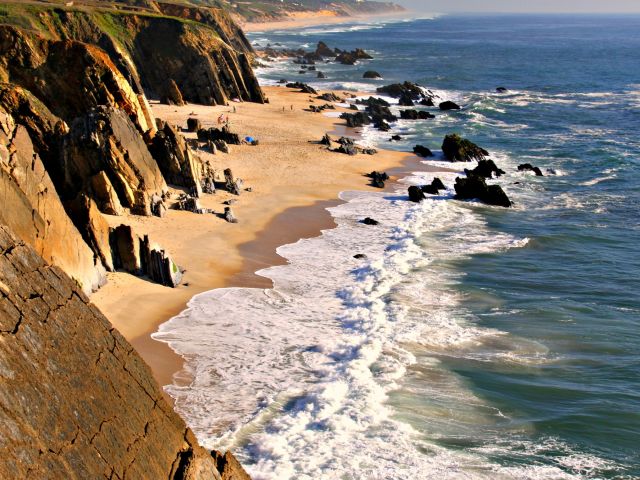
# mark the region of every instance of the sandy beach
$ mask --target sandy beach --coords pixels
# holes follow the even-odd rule
[[[152,104],[155,116],[184,127],[188,117],[197,117],[205,127],[216,125],[221,112],[229,115],[232,130],[244,136],[250,135],[259,140],[259,146],[232,146],[230,154],[197,152],[217,170],[229,168],[253,190],[243,193],[232,207],[240,223],[230,224],[214,215],[199,215],[188,212],[170,210],[165,218],[129,216],[125,219],[139,235],[148,234],[153,242],[165,248],[186,272],[181,287],[171,289],[125,273],[110,273],[108,284],[93,295],[92,300],[134,346],[151,367],[160,385],[170,384],[183,361],[165,345],[150,338],[158,326],[184,309],[190,298],[204,291],[227,286],[269,286],[267,280],[252,274],[255,270],[284,261],[274,251],[279,246],[306,237],[317,236],[323,228],[330,228],[334,223],[325,208],[337,202],[339,192],[352,189],[373,189],[364,174],[373,170],[387,170],[400,167],[414,156],[392,151],[380,151],[376,156],[358,155],[354,157],[328,151],[316,142],[327,132],[343,129],[342,120],[307,111],[312,96],[282,87],[265,87],[270,103],[264,105],[245,103],[214,107],[197,105],[180,107]],[[234,197],[220,190],[214,195],[203,195],[201,205],[221,213],[224,209],[223,202]],[[106,217],[112,226],[122,223],[123,217]],[[184,133],[188,137],[195,138],[195,133]]]
[[[411,15],[409,11],[393,12],[389,12],[377,14],[346,16],[339,16],[331,11],[322,11],[320,12],[300,12],[293,14],[288,18],[283,20],[266,22],[239,22],[245,32],[254,32],[271,31],[285,29],[293,29],[323,25],[333,25],[346,23],[368,21],[378,18],[394,18],[407,17]]]

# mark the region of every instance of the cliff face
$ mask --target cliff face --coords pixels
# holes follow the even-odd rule
[[[104,281],[104,269],[101,262],[97,259],[67,215],[49,175],[35,149],[27,127],[15,123],[14,118],[0,105],[0,196],[2,203],[0,210],[0,223],[11,227],[20,238],[33,246],[38,253],[49,262],[56,264],[74,278],[87,293],[98,288]]]
[[[0,421],[3,426],[0,438],[0,478],[25,478],[192,479],[249,478],[230,454],[210,453],[199,447],[192,433],[164,399],[148,368],[131,346],[60,269],[46,264],[33,249],[13,235],[6,227],[0,226]]]

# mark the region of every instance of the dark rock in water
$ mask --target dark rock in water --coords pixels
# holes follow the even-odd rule
[[[409,200],[413,202],[418,203],[425,199],[426,199],[426,197],[423,192],[421,188],[417,186],[410,186],[408,189]]]
[[[433,179],[431,184],[429,185],[424,186],[421,188],[424,193],[427,193],[432,195],[436,195],[438,194],[440,190],[446,190],[446,188],[442,181],[438,178],[437,177]]]
[[[402,140],[402,136],[398,135],[393,135],[390,140],[391,141],[398,141]]]
[[[375,128],[381,131],[387,132],[391,130],[391,126],[386,122],[384,120],[380,120],[374,124]]]
[[[487,185],[485,179],[476,175],[472,175],[466,178],[457,177],[454,186],[456,193],[456,199],[465,200],[477,199],[484,203],[491,205],[499,206],[507,208],[513,205],[505,193],[499,185]]]
[[[407,110],[400,110],[401,119],[410,120],[418,120],[431,119],[436,117],[432,114],[425,111],[419,111],[411,109]]]
[[[366,217],[362,222],[363,224],[368,225],[374,226],[379,224],[379,222],[369,217]]]
[[[536,167],[529,163],[525,163],[518,166],[518,171],[530,171],[534,172],[536,176],[543,176],[543,174],[539,167]]]
[[[289,82],[285,79],[281,79],[276,83],[281,84],[285,84]]]
[[[307,70],[310,72],[315,71],[316,71],[316,67],[314,66],[309,66]]]
[[[463,161],[482,160],[489,155],[489,152],[466,139],[461,138],[458,134],[451,134],[446,136],[442,144],[442,148],[445,158],[450,161]]]
[[[414,147],[413,151],[415,155],[422,157],[430,157],[434,156],[430,149],[421,145],[418,145]]]
[[[441,102],[439,105],[440,110],[446,111],[451,110],[460,110],[461,108],[459,105],[454,102],[450,101],[444,101],[446,102]]]
[[[419,104],[423,106],[427,106],[431,107],[435,106],[433,99],[434,98],[429,97],[428,98],[424,98],[421,100],[420,100]]]
[[[414,106],[414,102],[412,97],[409,94],[405,93],[401,95],[398,102],[400,106]]]
[[[373,57],[368,54],[363,50],[358,48],[350,52],[342,51],[344,52],[339,53],[335,60],[340,63],[346,65],[354,65],[358,60],[365,59],[372,59]]]
[[[363,78],[366,79],[381,79],[382,77],[378,72],[374,71],[367,71],[363,74]]]
[[[325,79],[327,78],[326,74],[322,73],[324,72],[318,71],[317,74],[317,78],[320,79]]]
[[[356,103],[360,105],[372,106],[376,106],[389,107],[391,106],[388,102],[381,98],[378,98],[371,96],[368,99],[364,100],[365,99],[360,99],[356,100]]]
[[[377,92],[380,93],[385,94],[394,98],[399,98],[403,96],[407,96],[413,100],[419,101],[424,98],[428,98],[423,89],[423,88],[416,84],[409,82],[405,82],[403,83],[393,84],[377,88]]]
[[[358,106],[354,104],[350,104],[349,108],[350,110],[359,111]]]
[[[290,83],[286,84],[286,87],[289,88],[296,89],[300,89],[301,93],[305,93],[310,94],[317,95],[318,93],[314,88],[304,83],[300,82],[292,82],[294,83]]]
[[[496,90],[497,93],[507,93],[509,90],[507,88],[503,87],[497,87]]]
[[[324,43],[325,42],[319,41],[315,52],[317,56],[324,57],[335,57],[335,52]]]
[[[339,118],[345,119],[348,127],[352,128],[356,128],[371,124],[371,118],[366,113],[362,112],[352,114],[344,113]]]
[[[319,99],[329,102],[342,102],[345,101],[333,93],[332,92],[328,92],[316,97]]]
[[[496,165],[493,160],[487,159],[485,160],[480,160],[477,166],[472,170],[465,169],[465,174],[470,175],[476,175],[480,176],[484,178],[492,178],[494,173],[496,177],[498,177],[506,173]]]
[[[366,107],[366,111],[370,116],[374,124],[378,125],[384,122],[394,122],[398,119],[391,111],[389,107],[381,105],[375,104],[371,104]]]
[[[365,259],[368,257],[364,254],[357,254],[352,257],[355,259]]]
[[[201,128],[201,124],[199,119],[191,117],[187,119],[187,128],[189,132],[196,132]]]
[[[302,70],[298,71],[298,74],[305,74],[308,72],[305,70]]]

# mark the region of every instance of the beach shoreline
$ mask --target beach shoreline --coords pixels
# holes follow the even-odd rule
[[[261,140],[259,146],[232,146],[232,153],[212,155],[201,151],[197,152],[217,170],[229,167],[253,189],[236,198],[226,192],[202,196],[201,205],[222,212],[225,200],[237,200],[232,207],[239,220],[238,224],[228,224],[215,216],[170,210],[166,218],[128,216],[127,221],[140,234],[149,234],[151,239],[166,249],[186,272],[181,286],[171,289],[122,272],[110,273],[108,283],[92,296],[92,300],[146,360],[160,385],[172,384],[183,368],[184,359],[173,352],[167,344],[150,338],[161,324],[183,311],[192,297],[202,292],[225,287],[269,287],[271,282],[256,275],[254,271],[284,262],[275,251],[278,246],[321,235],[321,230],[333,227],[333,221],[325,207],[338,204],[340,192],[350,190],[375,190],[364,175],[368,171],[396,169],[418,160],[413,154],[384,150],[373,156],[365,155],[350,156],[331,152],[316,143],[325,133],[344,128],[341,120],[310,112],[307,108],[313,96],[281,87],[263,87],[271,102],[264,105],[246,103],[215,107],[196,105],[180,107],[153,104],[155,116],[184,127],[189,116],[199,118],[205,127],[214,125],[221,112],[229,115],[232,129],[244,136],[249,134]],[[122,223],[122,217],[106,217],[112,227]],[[192,133],[184,133],[187,138],[196,136]]]
[[[387,12],[374,14],[343,16],[327,15],[329,14],[320,15],[316,12],[309,12],[309,15],[296,15],[286,20],[282,20],[263,22],[239,22],[244,32],[248,33],[295,29],[325,25],[336,25],[348,23],[353,23],[364,22],[379,19],[411,18],[412,12],[408,10],[398,12]]]

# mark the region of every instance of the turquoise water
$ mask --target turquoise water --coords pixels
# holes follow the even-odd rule
[[[194,297],[189,309],[163,326],[157,336],[186,358],[193,384],[168,387],[179,409],[205,446],[233,448],[256,479],[489,479],[640,478],[640,254],[640,181],[640,16],[448,16],[429,19],[367,23],[252,34],[253,43],[312,48],[319,40],[341,48],[366,47],[376,58],[358,66],[318,65],[329,77],[323,81],[300,74],[290,62],[276,62],[259,72],[263,83],[303,79],[319,87],[365,91],[396,81],[412,80],[463,106],[460,112],[437,112],[434,120],[393,124],[405,140],[389,144],[389,135],[366,129],[360,132],[363,141],[408,152],[418,142],[437,152],[432,164],[462,169],[465,165],[444,163],[437,154],[444,135],[455,131],[483,146],[507,173],[497,181],[516,204],[512,210],[453,200],[451,187],[457,174],[439,174],[450,190],[415,206],[406,200],[406,186],[393,193],[349,192],[342,196],[346,203],[330,210],[338,226],[319,237],[277,249],[290,263],[259,272],[274,281],[274,289],[220,289]],[[426,184],[434,177],[419,166],[405,182]],[[529,162],[542,168],[544,178],[518,172],[517,164]],[[362,72],[373,69],[384,75],[384,81],[363,81]],[[380,221],[379,227],[365,227],[358,221],[368,215]],[[353,253],[366,253],[367,261],[353,260]],[[506,94],[494,93],[497,86],[509,88]]]
[[[561,175],[532,178],[508,189],[518,208],[509,212],[470,206],[487,220],[488,230],[531,239],[526,247],[469,256],[441,267],[463,272],[450,287],[463,297],[457,311],[475,324],[498,330],[539,345],[538,362],[504,362],[502,354],[514,344],[486,346],[470,355],[446,351],[437,357],[478,395],[509,418],[474,438],[465,438],[462,432],[440,441],[454,449],[485,444],[482,434],[514,443],[503,431],[541,445],[538,451],[518,452],[518,445],[498,453],[497,460],[506,465],[515,462],[546,462],[566,448],[612,461],[613,469],[599,469],[597,475],[640,477],[640,248],[640,184],[638,177],[640,158],[640,16],[590,16],[472,16],[429,19],[325,32],[319,29],[269,35],[269,40],[291,46],[320,40],[341,48],[363,47],[376,52],[374,60],[357,67],[338,67],[329,72],[327,86],[365,87],[360,73],[370,68],[383,74],[386,82],[410,80],[447,93],[465,106],[463,111],[411,129],[410,140],[399,149],[421,142],[436,150],[443,136],[453,130],[476,141],[504,159],[503,167],[526,162],[560,171]],[[510,89],[507,95],[491,94],[498,85]],[[426,250],[434,239],[427,235],[422,239]]]

